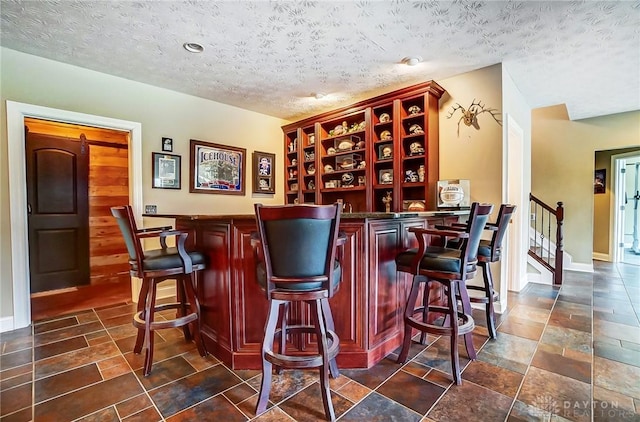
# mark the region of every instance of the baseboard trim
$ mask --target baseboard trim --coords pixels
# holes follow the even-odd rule
[[[552,282],[549,280],[545,280],[542,276],[541,274],[529,273],[527,275],[527,283],[531,283],[548,285],[552,285]]]
[[[169,280],[170,281],[163,282],[158,285],[156,291],[156,299],[160,299],[175,296],[176,294],[175,281]],[[136,277],[132,277],[132,301],[137,304],[139,300],[139,293],[141,289],[142,280]]]
[[[580,263],[572,262],[571,264],[565,267],[565,270],[579,272],[586,272],[593,273],[594,271],[593,264],[591,263]]]
[[[176,295],[176,291],[175,282],[172,283],[172,284],[164,286],[159,286],[156,293],[157,295],[157,299],[165,298],[174,296]]]
[[[7,316],[9,317],[4,317],[0,318],[0,333],[3,332],[12,331],[14,328],[14,323],[13,316]]]
[[[593,252],[592,257],[594,260],[610,262],[612,261],[610,256],[609,254],[599,253]]]

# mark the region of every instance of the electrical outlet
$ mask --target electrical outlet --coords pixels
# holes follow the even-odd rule
[[[145,214],[157,214],[157,205],[145,205]]]
[[[533,213],[530,214],[530,219],[531,221],[535,221],[536,219],[536,215]]]

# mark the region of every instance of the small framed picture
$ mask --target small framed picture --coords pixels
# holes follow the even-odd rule
[[[596,169],[594,175],[594,194],[602,194],[606,192],[606,169]]]
[[[178,155],[159,153],[154,152],[152,155],[152,165],[153,177],[152,188],[173,189],[181,189],[181,157]]]
[[[162,139],[162,151],[165,152],[172,152],[173,150],[173,142],[172,138],[164,137]]]
[[[274,173],[275,165],[275,154],[257,151],[252,152],[253,174],[253,180],[252,189],[253,193],[266,193],[271,194],[275,193]]]
[[[392,184],[393,182],[393,170],[391,169],[383,169],[379,171],[379,184]]]

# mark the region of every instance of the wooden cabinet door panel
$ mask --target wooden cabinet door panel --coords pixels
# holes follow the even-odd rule
[[[369,332],[368,347],[371,348],[395,335],[395,332],[399,331],[402,324],[402,313],[399,278],[396,269],[395,258],[401,244],[401,238],[400,223],[392,222],[387,221],[375,222],[370,223],[369,238],[369,272],[368,276],[369,292],[369,304],[368,308],[369,316]]]
[[[239,298],[231,303],[233,316],[232,329],[235,336],[234,340],[235,350],[240,352],[260,350],[263,338],[264,328],[268,310],[268,299],[256,280],[256,262],[251,242],[251,233],[257,230],[256,223],[238,223],[232,226],[234,231],[233,258],[233,272],[231,288],[231,297]]]
[[[199,248],[207,254],[207,263],[208,267],[199,278],[198,291],[201,310],[201,327],[203,334],[210,337],[220,346],[228,350],[232,350],[231,339],[231,316],[229,299],[230,295],[229,282],[232,271],[229,252],[230,240],[230,234],[227,225],[209,226],[202,230]]]
[[[343,248],[342,277],[339,290],[330,301],[330,305],[336,328],[336,332],[340,339],[340,346],[342,351],[353,350],[365,350],[364,332],[366,325],[366,305],[367,301],[366,294],[366,271],[363,258],[365,251],[365,232],[362,224],[351,224],[342,222],[339,229],[347,235],[347,241]]]

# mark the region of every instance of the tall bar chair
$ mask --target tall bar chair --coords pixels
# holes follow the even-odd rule
[[[497,338],[497,334],[495,321],[494,302],[499,300],[499,293],[494,290],[493,278],[490,264],[501,260],[502,254],[502,245],[507,228],[516,209],[516,205],[505,204],[501,204],[495,223],[488,222],[484,228],[493,232],[490,240],[481,239],[478,250],[478,264],[483,270],[483,286],[473,285],[468,284],[466,289],[481,292],[481,295],[470,295],[470,301],[473,303],[481,303],[485,305],[485,311],[487,328],[490,338],[494,339]],[[455,224],[454,227],[463,227],[459,224]],[[456,244],[451,244],[452,248]]]
[[[329,375],[336,378],[339,374],[335,359],[339,351],[339,339],[335,331],[334,323],[328,301],[338,289],[341,277],[341,267],[337,256],[338,232],[341,211],[340,204],[322,206],[307,205],[264,206],[256,203],[255,210],[260,237],[252,241],[258,256],[257,279],[269,302],[269,308],[262,347],[262,381],[255,414],[260,414],[266,410],[270,393],[273,369],[300,369],[319,368],[320,384],[325,416],[329,420],[336,420],[330,394]],[[317,353],[310,354],[308,350],[302,353],[287,349],[286,337],[303,333],[314,333],[317,340]],[[311,325],[290,325],[287,316],[290,304],[296,302],[308,303],[311,311]],[[274,351],[274,339],[279,339],[278,352]]]
[[[482,232],[493,207],[491,204],[480,204],[476,202],[472,204],[468,221],[465,228],[461,230],[450,228],[449,230],[412,228],[408,230],[417,236],[418,248],[413,248],[400,253],[396,258],[397,270],[414,275],[404,314],[404,337],[401,351],[398,358],[398,363],[406,362],[411,343],[412,332],[414,328],[424,333],[450,337],[450,355],[452,367],[452,377],[456,384],[461,384],[458,345],[458,336],[463,334],[467,353],[473,361],[476,357],[471,333],[475,325],[471,313],[471,305],[465,284],[466,280],[473,278],[477,271],[478,249]],[[440,283],[446,291],[447,306],[429,305],[429,285],[432,281]],[[463,240],[459,249],[428,245],[428,236],[436,236],[456,238]],[[416,306],[420,287],[425,283],[423,300],[421,306]],[[432,323],[428,323],[430,311],[443,316]],[[462,313],[458,309],[457,295],[462,301]],[[416,314],[421,315],[421,319],[417,318]],[[420,342],[424,341],[423,335]]]
[[[111,207],[112,214],[116,219],[125,241],[129,255],[130,275],[143,279],[136,312],[133,319],[133,324],[138,330],[134,351],[138,355],[146,342],[145,361],[143,371],[145,376],[150,374],[153,361],[154,339],[154,330],[182,327],[186,341],[194,340],[200,355],[205,357],[206,353],[201,337],[199,323],[200,312],[199,303],[194,290],[195,273],[205,268],[205,256],[198,251],[186,251],[185,246],[188,233],[172,229],[172,226],[138,229],[130,206]],[[177,302],[156,306],[156,296],[157,284],[168,279],[175,279]],[[143,250],[141,239],[159,237],[161,249]],[[168,309],[176,309],[176,319],[155,321],[155,313]],[[168,247],[166,241],[168,236],[176,236],[176,247]]]
[[[509,223],[516,209],[516,205],[505,204],[501,204],[495,224],[487,222],[485,229],[493,232],[490,240],[481,239],[478,250],[478,264],[483,270],[483,286],[473,285],[467,284],[468,290],[481,292],[481,295],[470,295],[470,301],[473,303],[481,303],[485,305],[485,311],[487,328],[490,338],[494,339],[497,338],[497,334],[495,322],[494,302],[499,300],[499,293],[494,290],[493,278],[490,265],[491,263],[500,261],[502,254],[502,243]],[[438,228],[463,230],[465,225],[460,223],[455,223],[450,226],[437,226]],[[452,239],[447,242],[447,247],[459,248],[461,244],[460,239]]]

